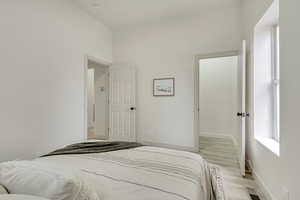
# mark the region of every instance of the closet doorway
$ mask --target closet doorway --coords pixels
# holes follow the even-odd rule
[[[85,103],[84,108],[85,112],[85,139],[90,140],[128,141],[133,142],[137,141],[136,134],[136,70],[133,64],[127,63],[114,64],[99,60],[89,56],[86,56],[84,79],[85,79]]]
[[[109,140],[109,65],[95,59],[88,58],[87,61],[87,139],[92,140],[92,139],[99,140]]]

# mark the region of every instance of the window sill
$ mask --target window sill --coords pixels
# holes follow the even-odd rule
[[[280,147],[279,142],[273,139],[269,138],[260,137],[256,137],[256,140],[271,151],[272,152],[279,157],[280,155]]]

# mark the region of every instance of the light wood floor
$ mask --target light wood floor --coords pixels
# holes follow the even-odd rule
[[[88,139],[96,139],[95,128],[93,127],[89,127],[88,130]]]
[[[240,174],[237,152],[235,146],[233,142],[230,138],[214,137],[210,137],[200,136],[200,155],[210,163],[218,165],[220,167],[222,174],[224,178],[224,185],[227,196],[229,200],[251,200],[249,192],[252,194],[254,193],[259,194],[261,200],[263,199],[254,181],[251,177],[247,178],[243,178]]]

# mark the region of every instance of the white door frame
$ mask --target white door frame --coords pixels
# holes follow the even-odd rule
[[[199,142],[200,130],[199,111],[200,111],[199,104],[200,99],[199,98],[199,83],[200,85],[199,76],[199,60],[204,59],[214,58],[223,57],[239,56],[239,51],[228,51],[226,52],[221,52],[205,54],[200,54],[195,56],[194,73],[194,135],[195,145],[199,152]]]
[[[90,61],[103,65],[110,67],[112,64],[112,62],[92,56],[88,55],[85,55],[84,58],[84,71],[83,75],[84,85],[84,122],[83,139],[84,141],[88,140],[88,91],[88,63]],[[109,116],[107,116],[107,117],[109,121]]]

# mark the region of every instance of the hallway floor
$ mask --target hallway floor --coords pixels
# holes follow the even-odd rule
[[[251,177],[247,178],[243,178],[240,174],[239,164],[238,160],[237,151],[233,142],[231,138],[217,137],[212,137],[200,136],[200,155],[210,163],[218,165],[220,167],[222,174],[224,178],[224,185],[228,200],[251,200],[250,194],[255,194],[253,195],[259,194],[255,181]],[[264,200],[262,197],[260,200]],[[263,195],[259,195],[260,197]]]

